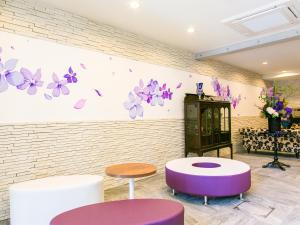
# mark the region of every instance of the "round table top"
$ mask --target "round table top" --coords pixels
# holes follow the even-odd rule
[[[186,158],[177,159],[166,163],[166,168],[175,172],[191,175],[202,176],[230,176],[239,174],[247,172],[250,170],[250,166],[243,162],[235,160],[223,158],[209,157],[190,157]]]
[[[27,181],[11,185],[9,189],[12,191],[40,191],[64,189],[77,188],[95,184],[103,181],[103,177],[96,175],[71,175],[69,176],[56,176],[39,179]]]
[[[183,217],[184,207],[179,203],[174,201],[159,199],[136,199],[132,200],[128,200],[114,201],[89,205],[68,211],[57,216],[51,221],[50,225],[122,225],[138,225],[161,224],[172,225],[176,220],[177,224],[183,224]]]
[[[154,165],[143,163],[125,163],[123,164],[118,164],[107,167],[105,173],[106,171],[106,174],[113,177],[124,178],[135,178],[147,176],[151,175],[156,173],[156,168]]]

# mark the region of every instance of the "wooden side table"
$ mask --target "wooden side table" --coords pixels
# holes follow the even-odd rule
[[[125,164],[120,164],[114,165],[107,167],[105,171],[108,176],[110,176],[120,178],[129,178],[129,199],[134,199],[134,178],[136,178],[148,176],[152,175],[156,173],[156,168],[154,165],[143,163],[123,163]]]

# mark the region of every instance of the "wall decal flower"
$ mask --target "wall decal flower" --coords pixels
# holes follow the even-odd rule
[[[217,96],[222,97],[223,100],[231,102],[232,105],[234,109],[235,109],[241,100],[242,99],[241,95],[239,95],[236,97],[233,96],[231,92],[230,88],[227,84],[227,86],[222,86],[218,80],[217,78],[213,78],[212,82],[211,83],[215,93],[216,93]]]
[[[85,64],[81,63],[80,64],[80,65],[82,69],[86,69],[86,68]]]
[[[60,80],[56,74],[54,72],[52,76],[53,82],[49,84],[48,84],[47,88],[49,89],[53,89],[52,92],[53,97],[59,97],[61,92],[64,95],[68,95],[70,92],[68,88],[66,87],[67,81],[68,80]]]
[[[134,93],[144,101],[147,101],[149,98],[150,93],[150,89],[148,87],[144,87],[144,85],[143,80],[140,80],[139,82],[139,86],[136,86],[134,89]]]
[[[182,82],[180,82],[176,87],[176,89],[178,89],[182,87]]]
[[[97,89],[94,89],[94,90],[99,97],[103,96],[102,95],[101,92]]]
[[[81,99],[77,101],[74,106],[75,109],[82,109],[84,107],[87,100],[85,99]]]
[[[165,83],[161,86],[159,84],[157,80],[151,79],[145,87],[143,80],[141,79],[138,86],[134,87],[133,94],[131,91],[129,94],[129,102],[125,102],[124,105],[125,109],[129,110],[130,118],[135,119],[137,115],[142,117],[143,113],[143,108],[141,104],[144,102],[151,105],[152,106],[161,105],[159,106],[164,106],[164,101],[166,100],[170,100],[172,99],[173,91],[172,93],[169,87],[168,89]]]
[[[72,67],[69,67],[68,72],[68,73],[64,75],[64,78],[66,78],[68,83],[77,83],[78,80],[76,76],[77,74],[73,71]]]
[[[164,105],[164,101],[163,96],[162,98],[163,93],[160,89],[159,86],[157,86],[152,94],[151,103],[152,106],[154,106],[158,104],[158,105],[162,106]]]
[[[170,91],[170,88],[167,89],[166,87],[166,83],[165,85],[164,83],[162,87],[160,87],[160,91],[162,91],[162,97],[163,99],[167,99],[171,100],[172,98],[173,93]]]
[[[35,95],[37,92],[37,87],[42,87],[43,85],[43,81],[41,81],[41,69],[38,69],[33,75],[31,71],[25,68],[21,68],[21,70],[20,71],[24,78],[24,83],[17,86],[18,89],[23,90],[27,89],[27,93],[30,95]]]
[[[5,91],[7,90],[9,85],[13,86],[17,86],[23,83],[24,82],[24,78],[21,73],[15,70],[15,68],[17,64],[18,59],[9,59],[9,60],[4,63],[4,65],[0,60],[0,93]]]
[[[143,117],[143,108],[141,104],[141,99],[133,94],[131,91],[128,95],[129,101],[125,102],[124,105],[125,109],[129,110],[129,115],[131,119],[135,119],[137,116],[142,117]]]
[[[52,100],[52,96],[46,93],[44,93],[44,96],[46,100]]]

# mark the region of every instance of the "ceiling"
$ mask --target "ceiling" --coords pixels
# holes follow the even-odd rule
[[[300,74],[300,39],[298,39],[259,48],[242,51],[221,56],[215,57],[215,59],[237,66],[259,73],[264,75],[265,78],[272,78],[273,76],[286,74],[291,73]],[[293,78],[299,78],[300,76],[293,76]],[[264,62],[269,62],[266,65],[262,64]],[[285,77],[279,78],[284,79]]]
[[[247,11],[275,2],[274,0],[171,0],[141,0],[141,6],[137,9],[133,9],[129,7],[130,0],[35,0],[33,1],[40,2],[86,17],[96,22],[108,24],[116,27],[142,35],[177,47],[195,52],[205,51],[247,40],[248,38],[220,22],[222,20]],[[300,65],[299,60],[300,56],[299,41],[295,41],[287,43],[283,43],[258,49],[245,51],[222,56],[216,59],[263,74],[273,74],[285,70],[291,70],[300,71]],[[195,33],[188,33],[187,30],[191,26],[195,28]],[[261,64],[262,61],[268,61],[270,65],[263,67]]]

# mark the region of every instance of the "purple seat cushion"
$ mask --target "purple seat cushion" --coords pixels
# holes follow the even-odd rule
[[[184,208],[180,203],[168,200],[154,199],[136,199],[132,200],[124,200],[95,204],[82,207],[60,214],[51,221],[50,225],[184,225]]]

